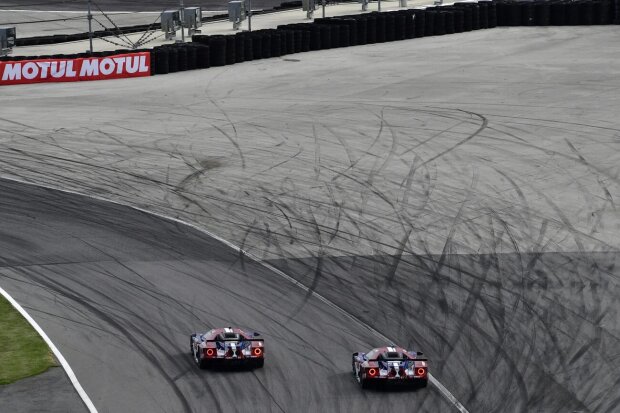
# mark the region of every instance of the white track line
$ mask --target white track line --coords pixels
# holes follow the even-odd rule
[[[225,239],[207,230],[189,222],[118,201],[106,199],[102,197],[85,194],[75,191],[57,188],[52,186],[34,183],[11,177],[0,176],[0,178],[10,181],[53,190],[69,194],[82,196],[99,201],[106,202],[117,205],[130,208],[134,210],[187,226],[212,238],[224,244],[237,252],[242,254],[266,268],[270,270],[314,297],[338,312],[366,329],[378,338],[386,343],[395,343],[395,341],[390,339],[375,329],[333,302],[314,291],[311,291],[308,287],[267,262],[265,262],[259,257],[245,250]],[[442,395],[446,399],[461,413],[470,413],[448,389],[431,374],[428,373],[429,381]]]
[[[91,413],[97,413],[97,410],[89,397],[82,387],[70,366],[59,350],[38,324],[10,294],[1,287],[0,288],[0,294],[6,298],[11,304],[31,325],[43,339],[51,349],[55,356],[62,366],[82,400]]]

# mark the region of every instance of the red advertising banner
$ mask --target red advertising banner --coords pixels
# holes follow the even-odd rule
[[[144,52],[131,54],[123,54],[104,57],[95,57],[71,59],[42,59],[15,61],[0,61],[0,86],[5,85],[36,83],[86,81],[150,76],[151,71],[150,52]]]

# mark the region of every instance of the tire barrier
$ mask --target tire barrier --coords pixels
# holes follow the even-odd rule
[[[457,2],[450,6],[443,6],[385,12],[379,12],[315,19],[314,23],[297,23],[278,26],[279,28],[238,33],[233,35],[193,35],[192,43],[162,45],[149,50],[151,57],[150,74],[157,75],[220,66],[308,51],[386,42],[429,36],[442,35],[500,26],[600,25],[620,24],[620,0],[482,0],[478,2]],[[21,45],[47,44],[53,42],[82,40],[83,34],[75,34],[22,39]],[[139,52],[128,50],[117,50],[112,52],[83,53],[72,55],[39,56],[36,58],[69,58],[103,57]],[[36,59],[32,57],[2,57],[0,61],[19,61]],[[96,32],[96,36],[113,35],[110,29]]]
[[[257,60],[262,59],[262,49],[263,37],[262,33],[258,32],[254,32],[251,34],[252,48],[252,58],[253,60]]]
[[[427,9],[425,11],[425,31],[424,35],[427,36],[433,36],[435,31],[435,17],[436,11]]]
[[[451,11],[442,11],[444,12],[440,12],[445,15],[445,28],[446,34],[451,34],[455,33],[455,24],[454,13]]]
[[[196,49],[196,63],[197,69],[205,69],[210,67],[210,51],[209,46],[201,44],[197,44],[194,46]]]
[[[414,15],[414,10],[405,10],[403,11],[398,11],[399,15],[402,15],[404,19],[405,35],[405,39],[411,39],[416,37],[415,31],[416,23]]]
[[[173,47],[176,51],[177,55],[177,65],[178,71],[187,71],[188,69],[187,48],[185,47]]]
[[[230,65],[235,63],[236,61],[236,40],[234,36],[224,36],[225,40],[225,65]]]
[[[158,47],[152,50],[154,51],[150,54],[155,61],[153,66],[155,69],[155,74],[166,74],[170,73],[169,68],[169,53],[167,48],[163,47]]]
[[[178,52],[176,48],[174,47],[163,47],[168,50],[169,62],[168,60],[169,66],[169,73],[174,73],[179,71],[179,65]]]
[[[446,30],[446,13],[442,11],[436,11],[434,15],[435,16],[434,27],[434,35],[444,35],[447,33]]]
[[[384,43],[386,40],[386,21],[384,13],[373,12],[373,16],[375,19],[376,26],[375,37],[375,43]]]
[[[245,61],[245,49],[244,38],[239,35],[243,33],[238,33],[234,35],[235,51],[235,63],[241,63]]]
[[[464,17],[465,13],[463,9],[455,8],[454,7],[451,11],[453,12],[454,16],[454,31],[455,33],[459,33],[464,32]]]
[[[364,45],[368,44],[368,35],[369,31],[368,26],[368,20],[366,16],[362,16],[362,17],[355,19],[357,23],[358,32],[357,33],[357,44],[360,45]]]
[[[249,33],[245,32],[247,33],[240,33],[236,34],[237,37],[241,39],[243,50],[243,57],[244,61],[252,61],[253,59],[253,47],[252,43],[253,41],[252,37]]]
[[[285,45],[283,54],[294,54],[295,52],[295,32],[291,30],[284,30],[283,32],[282,30],[284,42]]]
[[[270,58],[272,57],[272,51],[271,34],[266,30],[262,30],[260,31],[259,31],[261,35],[261,59]]]
[[[394,41],[396,38],[396,20],[393,13],[383,13],[384,17],[385,25],[385,41],[388,42]]]
[[[394,20],[394,40],[398,41],[399,40],[404,40],[407,38],[406,21],[407,16],[403,13],[397,12],[392,13]]]
[[[279,30],[269,30],[268,32],[272,41],[270,43],[271,47],[270,57],[277,57],[282,56],[282,38]]]
[[[193,44],[189,44],[188,46],[183,48],[186,50],[187,62],[187,70],[193,70],[197,69],[197,52],[196,48]]]
[[[415,32],[415,38],[420,38],[425,36],[425,18],[426,14],[424,10],[421,10],[417,9],[419,10],[414,10]]]
[[[367,24],[367,44],[373,44],[377,43],[377,18],[375,15],[371,15],[366,18]]]
[[[521,25],[526,26],[534,26],[536,21],[535,5],[534,3],[531,3],[523,5],[521,15],[522,18]]]
[[[551,11],[550,4],[545,2],[539,2],[534,4],[535,12],[535,25],[540,26],[547,26],[551,24],[550,15],[551,17]]]

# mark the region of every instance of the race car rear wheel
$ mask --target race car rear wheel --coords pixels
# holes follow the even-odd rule
[[[200,358],[198,352],[194,349],[192,347],[192,354],[194,361],[200,369],[205,369],[208,367],[207,364],[207,360],[203,359]]]
[[[370,388],[371,384],[370,380],[361,378],[359,382],[362,389],[366,389]]]
[[[427,387],[428,383],[428,380],[424,379],[417,379],[419,380],[414,380],[414,386],[417,388],[423,388]]]
[[[264,365],[264,359],[260,358],[262,359],[256,359],[253,364],[253,367],[256,368],[262,368]]]
[[[370,380],[363,378],[362,379],[362,375],[361,368],[360,370],[356,375],[357,380],[359,384],[362,389],[368,389],[370,386],[371,385]]]

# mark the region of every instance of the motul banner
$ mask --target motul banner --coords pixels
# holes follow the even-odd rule
[[[105,57],[99,57],[68,59],[49,59],[14,61],[0,61],[0,85],[24,84],[33,83],[85,81],[124,78],[150,76],[150,52],[141,52],[133,54],[124,54]]]

